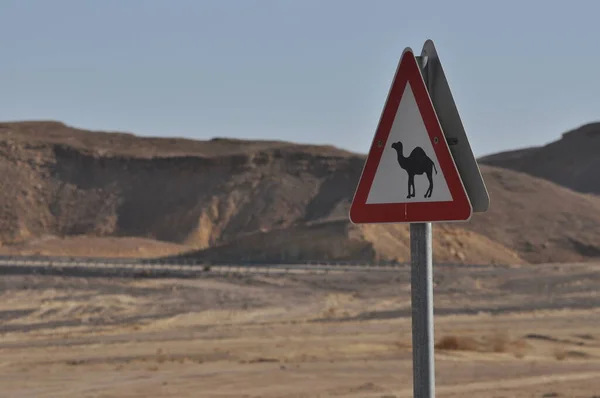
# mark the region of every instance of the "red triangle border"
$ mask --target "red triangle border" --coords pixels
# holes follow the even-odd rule
[[[448,146],[414,54],[408,47],[403,53],[399,63],[366,161],[358,184],[350,210],[350,221],[356,224],[367,223],[403,223],[428,222],[468,221],[472,214],[472,207]],[[431,140],[440,168],[444,176],[453,200],[442,202],[418,202],[374,204],[366,204],[367,199],[380,161],[390,133],[405,87],[409,83]],[[381,140],[384,144],[381,148],[375,144]]]

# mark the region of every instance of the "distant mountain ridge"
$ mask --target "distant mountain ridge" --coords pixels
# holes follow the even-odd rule
[[[481,157],[477,159],[479,163],[488,163],[488,164],[497,160],[500,161],[510,161],[520,159],[524,157],[528,156],[532,154],[542,147],[530,147],[514,150],[509,150],[501,152],[491,154]]]
[[[0,252],[63,255],[77,253],[132,256],[181,255],[210,260],[246,261],[321,260],[407,261],[410,257],[407,225],[352,225],[348,219],[348,210],[366,157],[330,146],[305,145],[276,141],[252,141],[220,138],[204,141],[175,138],[144,138],[129,134],[86,131],[53,121],[0,123]],[[486,164],[514,159],[508,163],[520,162],[548,149],[546,147],[485,157],[481,168],[491,197],[490,211],[474,215],[470,222],[435,225],[434,241],[436,261],[471,263],[517,263],[600,259],[600,198],[580,193],[523,173]],[[581,138],[569,134],[562,140],[568,140],[580,145]],[[565,158],[581,157],[568,154]]]
[[[480,163],[523,172],[533,176],[545,179],[582,193],[600,194],[600,122],[586,124],[562,134],[561,138],[544,146],[504,152],[483,157],[479,159]]]

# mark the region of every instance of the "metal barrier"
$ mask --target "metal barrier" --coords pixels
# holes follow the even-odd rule
[[[113,276],[162,277],[181,277],[204,276],[208,274],[239,274],[244,273],[261,274],[284,273],[313,273],[320,274],[334,272],[395,272],[406,271],[410,269],[409,264],[390,261],[383,262],[341,261],[314,261],[281,263],[257,262],[212,262],[190,259],[165,258],[159,259],[82,257],[32,256],[0,256],[0,273],[29,273],[63,275],[80,275],[87,274]],[[505,267],[509,265],[438,263],[433,267]]]

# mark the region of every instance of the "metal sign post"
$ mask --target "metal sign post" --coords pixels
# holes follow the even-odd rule
[[[474,211],[485,212],[489,204],[489,196],[469,143],[432,41],[427,40],[420,56],[415,56],[411,48],[407,46],[402,54],[350,208],[349,217],[352,223],[410,223],[413,372],[414,398],[435,398],[435,392],[432,248],[432,222],[468,221]],[[417,174],[426,174],[429,184],[428,191],[415,194],[414,179]],[[408,150],[409,157],[403,155]]]
[[[435,392],[434,329],[433,310],[432,242],[432,223],[410,223],[411,268],[411,291],[412,325],[413,378],[413,389],[415,398],[435,398]],[[416,57],[421,68],[426,86],[430,89],[426,57]]]
[[[432,223],[412,223],[410,227],[411,251],[411,293],[412,315],[412,341],[413,363],[413,386],[415,398],[435,398],[434,336],[433,305],[432,260]]]

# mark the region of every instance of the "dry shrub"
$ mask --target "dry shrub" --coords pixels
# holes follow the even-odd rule
[[[512,340],[506,331],[497,331],[489,338],[486,337],[484,347],[482,347],[485,352],[504,353],[513,352],[518,359],[524,357],[529,346],[525,340],[520,338],[518,339]]]
[[[500,353],[513,352],[518,359],[524,357],[528,346],[523,339],[511,340],[507,333],[496,333],[489,337],[485,336],[479,340],[472,337],[451,335],[445,336],[436,343],[435,348],[441,350],[468,351],[487,352]]]
[[[407,343],[404,341],[395,341],[393,344],[395,347],[401,350],[411,349],[410,348],[412,344],[411,343]]]
[[[487,348],[493,352],[498,353],[502,353],[507,352],[510,341],[508,333],[497,332],[489,339]]]
[[[518,339],[512,343],[512,350],[514,353],[515,357],[520,359],[524,357],[529,346],[529,344],[523,339]]]
[[[478,345],[476,340],[470,337],[450,335],[449,336],[445,336],[436,343],[435,346],[436,349],[444,350],[467,351],[473,351],[477,350]]]
[[[328,307],[324,312],[324,316],[327,318],[331,318],[336,316],[337,310],[337,308],[333,307]]]
[[[567,357],[567,353],[564,349],[560,348],[556,348],[554,351],[554,357],[558,360],[563,360]]]

